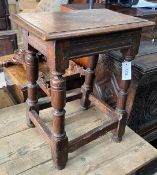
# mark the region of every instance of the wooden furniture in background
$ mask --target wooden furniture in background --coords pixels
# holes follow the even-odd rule
[[[16,103],[17,104],[25,102],[27,98],[27,86],[26,69],[25,60],[24,62],[25,56],[25,51],[21,50],[18,50],[18,52],[14,54],[4,56],[0,57],[0,67],[3,67],[3,70],[5,74],[5,77],[7,88],[13,98]],[[65,75],[63,76],[65,77],[67,82],[66,89],[69,90],[70,90],[81,87],[82,83],[83,85],[84,78],[78,73],[78,69],[80,70],[81,68],[73,63],[66,71]],[[47,83],[47,80],[48,82],[50,78],[49,75],[49,70],[47,65],[45,61],[41,58],[39,58],[40,60],[39,67],[39,71],[43,73],[45,80],[43,80],[43,83]],[[38,98],[45,97],[46,95],[43,90],[39,87],[38,92]]]
[[[0,56],[7,55],[13,53],[17,48],[17,41],[16,34],[15,32],[10,30],[11,29],[11,25],[9,17],[9,13],[8,0],[1,0],[0,3]]]
[[[0,3],[0,30],[10,30],[11,28],[11,26],[9,18],[9,13],[8,4],[8,0],[1,0]]]
[[[0,56],[6,55],[14,53],[15,49],[16,51],[18,47],[17,42],[17,37],[15,32],[11,30],[8,30],[4,31],[0,31]]]
[[[0,101],[0,109],[8,107],[16,104],[14,100],[8,91],[5,87],[1,88],[0,89],[0,95],[1,99],[4,99]]]
[[[28,83],[27,116],[26,114],[28,127],[36,127],[43,135],[51,146],[52,157],[57,168],[62,169],[64,168],[68,159],[68,153],[72,152],[96,139],[109,131],[113,130],[113,137],[115,141],[121,141],[123,135],[124,135],[127,117],[126,110],[127,91],[131,80],[119,80],[120,86],[117,106],[115,110],[103,102],[97,99],[92,93],[92,89],[94,77],[94,71],[96,67],[98,59],[98,54],[113,49],[122,51],[124,60],[129,61],[133,60],[138,51],[140,41],[141,31],[144,26],[150,26],[155,24],[146,20],[137,18],[131,17],[108,10],[85,10],[83,11],[64,13],[25,13],[12,16],[12,20],[13,20],[24,29],[23,33],[25,50],[30,49],[26,53],[26,68]],[[92,102],[94,104],[112,118],[110,120],[74,139],[69,141],[65,131],[65,112],[64,108],[66,103],[77,99],[81,99],[81,106],[87,110]],[[89,55],[88,66],[85,72],[85,81],[80,92],[73,93],[66,96],[66,82],[63,76],[66,70],[69,66],[69,60]],[[48,65],[50,72],[50,84],[44,83],[41,81],[41,77],[38,78],[38,60],[34,53],[34,49],[39,51],[46,56]],[[39,110],[53,105],[53,122],[52,133],[43,122],[39,116]],[[38,103],[37,90],[37,79],[39,85],[51,99],[50,101],[45,101],[45,103]]]

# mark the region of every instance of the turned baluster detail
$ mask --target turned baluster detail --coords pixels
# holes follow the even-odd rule
[[[51,72],[52,76],[51,81],[50,79],[51,89],[51,100],[53,108],[53,123],[52,132],[55,143],[52,149],[52,157],[58,169],[63,169],[65,166],[68,159],[68,139],[64,128],[65,122],[65,112],[64,108],[66,103],[66,85],[65,78],[61,75],[63,75],[63,73]]]
[[[64,168],[68,159],[68,139],[65,130],[65,112],[64,108],[66,103],[66,83],[65,79],[62,74],[64,74],[66,69],[69,67],[69,60],[64,58],[69,56],[65,54],[67,53],[68,54],[69,49],[69,44],[67,41],[61,40],[54,44],[54,43],[50,44],[49,47],[49,53],[47,62],[49,67],[50,73],[50,83],[51,103],[53,108],[52,119],[52,139],[54,144],[51,147],[52,158],[54,161],[56,168],[60,169]]]
[[[30,127],[34,127],[34,125],[31,121],[29,117],[29,112],[30,110],[34,110],[38,113],[39,113],[38,102],[38,89],[37,85],[38,75],[38,61],[37,57],[36,57],[34,52],[28,51],[26,51],[26,55],[25,59],[26,63],[26,72],[28,83],[27,87],[28,89],[28,97],[26,102],[27,106],[26,119],[27,117],[27,125]]]
[[[65,136],[64,125],[64,119],[65,111],[64,109],[66,101],[65,100],[66,98],[65,79],[66,78],[62,77],[62,74],[58,75],[60,74],[56,75],[54,72],[51,81],[51,97],[54,97],[50,100],[52,100],[52,104],[54,109],[53,114],[53,133],[55,137],[60,137]],[[58,128],[58,123],[61,123],[62,125],[61,124]]]
[[[90,106],[89,95],[92,91],[93,89],[93,83],[95,76],[95,70],[98,60],[98,56],[100,55],[96,55],[94,56],[90,56],[88,60],[89,60],[86,71],[85,72],[85,81],[82,87],[81,88],[82,96],[81,101],[81,105],[83,109],[87,109]]]

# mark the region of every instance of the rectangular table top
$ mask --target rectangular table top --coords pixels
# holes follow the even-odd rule
[[[86,10],[72,11],[66,13],[62,12],[50,12],[28,13],[21,13],[17,15],[12,15],[11,18],[13,20],[19,25],[43,40],[47,40],[67,38],[75,37],[79,36],[92,35],[104,33],[110,33],[125,30],[140,28],[147,26],[155,25],[154,24],[154,23],[146,20],[122,14],[106,9],[94,9],[90,10]]]

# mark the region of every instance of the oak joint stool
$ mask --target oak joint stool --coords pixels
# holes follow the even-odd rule
[[[155,24],[146,20],[128,16],[107,10],[108,9],[102,10],[85,10],[76,12],[62,13],[64,12],[48,13],[22,13],[18,15],[13,15],[11,18],[22,27],[25,50],[30,50],[26,52],[26,67],[28,83],[27,115],[27,122],[29,127],[36,127],[46,139],[51,146],[52,158],[57,168],[62,169],[64,168],[68,159],[68,153],[72,152],[112,130],[114,141],[120,142],[125,131],[127,116],[126,109],[125,111],[128,90],[130,82],[130,80],[120,80],[120,88],[118,94],[118,101],[116,111],[105,103],[97,99],[92,93],[94,74],[98,59],[99,53],[103,53],[110,50],[121,50],[125,61],[132,61],[138,52],[139,45],[140,41],[141,31],[143,27]],[[91,103],[107,114],[110,118],[110,120],[80,136],[79,137],[69,141],[65,131],[65,112],[64,108],[66,103],[77,99],[81,99],[81,106],[86,109],[88,109]],[[65,71],[69,66],[69,60],[71,59],[83,57],[84,56],[89,56],[88,66],[85,72],[85,81],[80,92],[73,93],[66,96],[66,82],[64,76]],[[46,101],[43,103],[38,102],[37,87],[37,83],[43,85],[38,78],[38,59],[35,57],[34,50],[37,50],[47,57],[47,63],[51,74],[50,81],[50,85],[41,86],[50,98],[51,96],[51,101]],[[39,116],[39,111],[47,107],[52,107],[53,107],[53,122],[52,133],[44,123]]]

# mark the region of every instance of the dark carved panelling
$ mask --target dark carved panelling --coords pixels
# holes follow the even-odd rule
[[[130,88],[129,99],[127,109],[128,115],[129,113],[128,120],[128,125],[136,132],[145,138],[149,141],[151,141],[157,138],[156,132],[157,130],[157,85],[156,87],[157,81],[157,69],[154,67],[157,63],[156,58],[157,54],[153,53],[155,54],[148,55],[141,57],[137,57],[136,64],[133,65],[133,84]],[[115,59],[111,59],[111,57],[103,55],[99,58],[99,62],[97,68],[97,75],[95,84],[94,93],[101,99],[107,103],[115,108],[116,106],[118,92],[119,88],[118,81],[121,77],[120,73],[121,67],[121,61],[120,57],[114,55],[116,54],[112,52],[112,57]],[[106,76],[108,78],[102,78]],[[135,88],[135,87],[137,87],[137,92]],[[133,109],[130,111],[131,107]],[[147,57],[147,61],[146,58],[144,58]]]
[[[14,53],[14,52],[17,48],[18,47],[17,44],[17,40],[16,33],[12,31],[5,31],[1,32],[0,30],[0,56],[6,55]]]
[[[144,135],[150,130],[156,127],[157,119],[157,93],[156,82],[154,83],[148,84],[144,86],[140,86],[138,89],[137,94],[138,94],[135,99],[134,107],[130,117],[131,119],[129,123],[129,126],[138,133],[142,135]]]
[[[10,30],[11,28],[10,19],[9,21],[9,16],[8,1],[6,0],[0,0],[0,56],[6,55],[14,53],[14,50],[18,49],[17,48],[17,42],[16,33]]]
[[[8,2],[7,0],[1,0],[0,3],[0,30],[10,30],[11,28],[10,20],[9,17]]]

